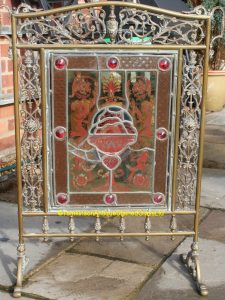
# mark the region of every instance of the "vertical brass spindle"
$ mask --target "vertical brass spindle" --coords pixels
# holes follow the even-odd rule
[[[96,218],[95,227],[95,232],[96,234],[100,234],[101,230],[101,221],[99,216],[97,214]],[[98,243],[99,239],[99,236],[96,236],[96,240]]]
[[[176,230],[177,232],[177,224],[175,215],[172,215],[170,223],[170,230],[173,234]],[[175,236],[171,236],[171,240],[175,240]]]
[[[120,223],[119,230],[121,234],[124,233],[126,228],[125,219],[122,215],[120,218]],[[123,235],[122,237],[121,235],[120,240],[123,241],[124,239]]]
[[[43,221],[42,230],[43,234],[47,234],[49,230],[49,225],[47,216],[45,216],[43,217]],[[44,237],[43,240],[44,242],[48,241],[48,237]]]
[[[74,234],[75,232],[75,222],[73,216],[70,216],[69,219],[68,229],[70,234]],[[73,242],[74,241],[74,237],[70,237],[70,241]]]
[[[146,215],[144,228],[146,233],[146,234],[150,233],[151,227],[151,223],[150,218],[151,217],[147,216]],[[146,236],[145,239],[147,242],[149,240],[149,236]]]

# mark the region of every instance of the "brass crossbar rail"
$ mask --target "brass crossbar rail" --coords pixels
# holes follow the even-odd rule
[[[19,42],[16,46],[17,49],[25,49],[40,50],[41,48],[46,49],[61,49],[65,50],[86,49],[96,49],[109,50],[118,49],[125,50],[123,49],[130,50],[143,50],[141,51],[148,50],[176,50],[180,49],[199,50],[205,50],[207,45],[166,45],[168,46],[162,45],[137,45],[133,44],[129,45],[122,45],[106,44],[100,45],[102,44],[69,44],[65,45],[57,44],[19,44]]]
[[[127,237],[137,237],[156,236],[192,236],[196,233],[193,231],[178,231],[173,233],[169,232],[152,232],[147,234],[145,233],[132,233],[106,233],[102,232],[98,234],[94,233],[76,233],[72,234],[68,233],[49,233],[45,234],[33,233],[29,233],[23,234],[24,239],[25,238],[41,238],[45,237],[50,238],[50,237],[55,238],[66,237],[64,238],[77,237]]]
[[[54,14],[64,13],[78,10],[88,8],[92,8],[107,6],[116,6],[134,8],[149,12],[160,14],[165,14],[163,15],[174,17],[181,18],[189,20],[205,20],[210,19],[210,17],[205,15],[186,14],[173,11],[145,5],[140,4],[128,3],[112,1],[107,1],[109,2],[98,2],[76,5],[65,7],[53,9],[45,11],[32,12],[26,13],[21,13],[13,14],[14,17],[20,19],[39,17],[43,16],[48,16]]]
[[[158,217],[168,216],[173,215],[195,215],[196,213],[197,212],[193,210],[194,211],[163,211],[161,212],[160,210],[160,214],[156,211],[153,212],[153,215],[151,211],[146,211],[146,213],[142,212],[142,213],[135,216],[139,217],[143,217],[146,216],[155,217],[155,215]],[[22,215],[24,216],[22,217],[37,217],[50,216],[48,217],[55,216],[66,217],[71,216],[78,217],[82,215],[79,215],[73,214],[73,211],[67,210],[69,211],[65,211],[65,214],[60,215],[58,212],[41,212],[43,211],[37,212],[39,211],[33,212],[29,212],[23,211]],[[88,212],[89,211],[84,211],[84,217],[97,216],[99,215],[101,217],[108,217],[107,214],[107,212],[105,216],[103,214],[96,212],[95,211],[94,216],[92,212],[91,211],[89,215]],[[122,215],[120,214],[116,215],[116,211],[114,211],[113,217],[120,216]],[[125,210],[123,215],[127,216],[126,215],[126,211]],[[63,210],[61,211],[64,212]]]

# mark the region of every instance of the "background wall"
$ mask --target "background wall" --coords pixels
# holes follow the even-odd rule
[[[13,95],[13,67],[12,60],[8,56],[9,47],[9,43],[8,38],[0,37],[0,168],[4,167],[8,164],[10,164],[12,159],[11,154],[14,153],[15,142],[14,133],[14,118]],[[10,16],[7,9],[3,6],[5,5],[11,8],[16,3],[10,0],[0,0],[0,34],[11,35]]]

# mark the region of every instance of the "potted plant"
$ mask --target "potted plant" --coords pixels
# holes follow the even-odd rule
[[[210,60],[210,69],[208,75],[208,91],[206,105],[206,111],[219,111],[224,107],[225,103],[225,46],[224,23],[225,0],[192,0],[188,2],[192,7],[200,5],[204,9],[206,14],[211,15],[212,19],[212,29],[211,33],[212,37],[211,51]]]

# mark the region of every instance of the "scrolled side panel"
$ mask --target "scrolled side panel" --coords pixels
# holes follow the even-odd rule
[[[38,51],[25,50],[20,52],[19,61],[19,95],[20,111],[21,157],[21,167],[23,188],[22,191],[23,202],[26,209],[32,211],[39,210],[42,206],[43,189],[42,166],[42,140],[41,101],[40,72],[40,55]]]
[[[201,113],[202,91],[203,58],[198,51],[186,51],[184,56],[183,75],[182,85],[180,127],[180,137],[178,146],[179,150],[178,158],[177,181],[177,209],[188,210],[195,204],[197,177],[198,165],[199,143],[199,133],[201,125]]]

